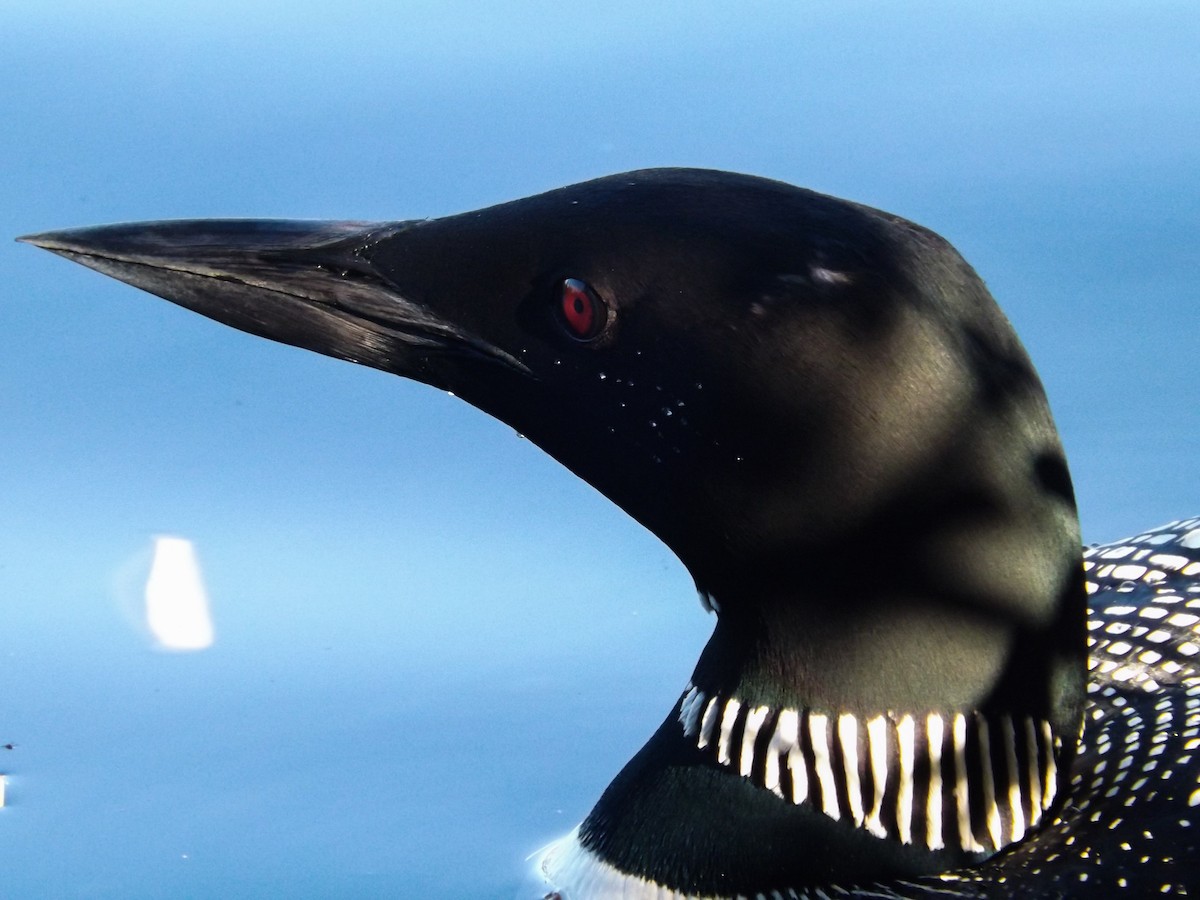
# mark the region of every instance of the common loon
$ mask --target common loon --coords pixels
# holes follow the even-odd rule
[[[1183,894],[1199,891],[1200,748],[1200,519],[1182,521],[1082,555],[1071,481],[1042,387],[1012,329],[971,267],[939,235],[884,212],[765,179],[706,170],[662,169],[623,173],[450,218],[385,223],[209,220],[125,224],[31,235],[23,239],[245,331],[405,376],[454,393],[528,437],[661,538],[690,570],[704,606],[716,614],[715,630],[675,707],[578,828],[536,857],[543,894],[552,898],[1102,897]]]

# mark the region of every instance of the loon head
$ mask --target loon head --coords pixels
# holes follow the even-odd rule
[[[624,509],[667,544],[687,567],[718,624],[679,703],[546,870],[562,880],[617,877],[688,894],[727,896],[928,872],[978,860],[1018,840],[1052,806],[1057,774],[1072,754],[1084,696],[1084,604],[1078,531],[1070,480],[1042,387],[1015,334],[975,273],[944,239],[899,217],[777,182],[721,172],[666,169],[623,173],[455,217],[387,223],[205,220],[114,225],[29,236],[28,241],[239,329],[411,378],[448,391],[512,426]]]

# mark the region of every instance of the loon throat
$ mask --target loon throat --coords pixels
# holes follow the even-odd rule
[[[1121,887],[1145,896],[1200,886],[1189,868],[1199,850],[1188,810],[1200,802],[1193,752],[1197,743],[1196,524],[1179,523],[1089,555],[1092,600],[1113,594],[1090,621],[1072,483],[1042,385],[1024,349],[978,275],[943,238],[901,217],[764,178],[694,169],[655,169],[609,176],[459,216],[394,222],[213,220],[137,223],[45,233],[23,239],[238,329],[445,389],[523,434],[658,536],[685,564],[717,624],[687,686],[655,734],[614,779],[576,831],[540,857],[541,895],[572,900],[609,896],[669,898],[1110,896]]]

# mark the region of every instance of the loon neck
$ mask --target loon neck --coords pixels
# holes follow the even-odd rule
[[[713,604],[723,612],[676,711],[680,735],[709,761],[796,805],[803,805],[883,839],[936,851],[989,854],[1021,839],[1053,803],[1064,743],[1073,744],[1078,722],[1072,688],[1075,647],[1069,637],[1083,627],[1052,616],[1042,624],[982,607],[910,595],[859,595],[816,602]],[[1074,610],[1074,581],[1059,605]]]
[[[729,602],[714,596],[709,601],[718,612],[716,627],[695,668],[692,682],[711,693],[737,697],[755,706],[810,708],[867,715],[898,709],[911,712],[960,710],[1036,717],[1069,726],[1077,717],[1083,637],[1083,592],[1077,576],[1064,585],[1061,603],[1037,617],[989,606],[962,602],[962,598],[894,592],[868,594],[850,589],[812,597]]]
[[[948,608],[938,601],[908,596],[829,596],[820,600],[729,603],[713,597],[714,607],[720,610],[714,632],[698,662],[692,680],[712,693],[738,697],[756,706],[809,708],[865,714],[894,710],[980,709],[1002,676],[1020,638],[1017,627],[975,610]]]
[[[696,686],[759,706],[808,708],[868,716],[890,710],[979,712],[1049,719],[1061,731],[1077,729],[1084,694],[1086,601],[1075,512],[1059,495],[1022,484],[1027,493],[997,489],[986,504],[964,487],[948,495],[933,514],[891,515],[889,528],[873,522],[819,539],[779,532],[752,554],[711,558],[693,569],[703,601],[717,612],[717,624],[691,679]]]
[[[851,597],[827,593],[708,596],[719,621],[686,689],[658,732],[615,780],[580,828],[577,845],[587,866],[676,891],[675,896],[740,896],[939,872],[979,861],[1020,839],[1052,809],[1081,721],[1077,667],[1082,653],[1083,591],[1079,567],[1061,578],[1054,597],[1025,604],[973,601],[969,593],[870,593],[871,578],[860,578]]]

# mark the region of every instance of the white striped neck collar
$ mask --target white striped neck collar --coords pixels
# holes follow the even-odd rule
[[[709,692],[689,683],[674,711],[684,739],[719,766],[737,773],[787,803],[810,806],[831,819],[849,823],[881,839],[936,851],[947,849],[987,856],[1020,839],[1039,822],[1056,797],[1058,786],[1057,758],[1062,744],[1048,721],[1010,715],[985,715],[976,711],[882,712],[867,716],[794,707],[753,706],[732,695]]]

